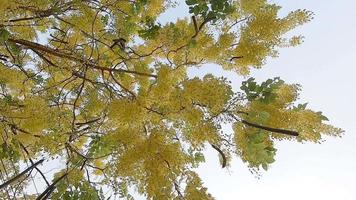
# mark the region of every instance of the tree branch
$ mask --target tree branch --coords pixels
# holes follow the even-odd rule
[[[295,131],[287,130],[282,129],[274,128],[263,126],[249,122],[245,120],[242,120],[241,122],[249,126],[265,130],[272,132],[283,134],[291,136],[299,136],[299,133]]]
[[[68,173],[66,173],[64,174],[56,180],[48,187],[35,199],[38,200],[46,200],[49,196],[55,189],[56,188],[56,184],[68,175]]]
[[[19,174],[9,180],[4,183],[0,185],[0,189],[2,189],[7,186],[11,184],[11,183],[15,181],[25,174],[30,171],[38,165],[42,163],[45,160],[43,159],[42,159],[38,161],[23,171]]]
[[[196,34],[198,31],[199,33],[199,31],[197,23],[196,18],[193,14],[192,19],[194,26]]]
[[[194,35],[193,34],[192,38],[198,37],[197,36],[204,26],[206,24],[212,20],[216,19],[213,17],[204,19],[204,21],[199,25],[201,26],[197,27],[197,24],[195,16],[192,17],[192,18],[194,25],[195,31],[196,31]]]
[[[20,145],[24,151],[27,155],[29,159],[31,164],[33,165],[35,164],[32,159],[31,160],[30,154],[26,147],[20,142]],[[35,170],[36,168],[37,172],[39,172],[42,177],[47,185],[49,186],[49,183],[42,171],[36,166],[35,165]]]
[[[226,157],[224,153],[220,148],[213,144],[211,144],[212,147],[217,151],[219,151],[217,152],[221,155],[222,159],[222,168],[226,167],[227,161]]]
[[[231,58],[230,57],[230,61],[233,61],[235,59],[240,59],[244,57],[242,56],[235,56]]]
[[[45,52],[54,56],[68,59],[74,61],[82,63],[86,65],[95,69],[104,71],[134,74],[142,76],[146,76],[150,77],[157,78],[157,75],[149,74],[150,73],[139,72],[131,70],[120,69],[103,67],[89,62],[85,59],[81,58],[77,56],[65,53],[59,51],[43,45],[33,42],[21,39],[15,39],[11,38],[7,40],[15,43],[25,46],[30,49],[36,51],[36,50],[40,51]]]

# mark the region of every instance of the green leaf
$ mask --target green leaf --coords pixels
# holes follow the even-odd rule
[[[9,42],[9,47],[12,53],[16,55],[17,57],[21,52],[21,51],[20,47],[16,44],[12,42]]]
[[[262,124],[266,122],[270,116],[271,115],[267,112],[265,111],[262,111],[258,112],[258,117],[257,115],[258,119],[258,122]]]
[[[2,28],[0,30],[0,42],[5,42],[9,39],[11,35],[10,32],[9,33],[6,29]]]
[[[205,162],[205,158],[203,153],[199,152],[196,152],[194,155],[194,157],[195,161],[200,163],[201,162]]]
[[[323,115],[321,111],[317,112],[316,112],[319,116],[319,118],[323,121],[329,121],[329,119],[325,116]]]
[[[305,110],[308,103],[303,103],[305,104],[299,104],[298,107],[299,109],[304,110]]]
[[[110,15],[105,15],[101,17],[101,21],[102,20],[104,24],[108,24],[109,16]]]
[[[197,43],[195,39],[191,39],[188,44],[189,47],[192,48],[196,47],[197,45]]]
[[[193,5],[197,3],[197,0],[187,0],[185,1],[187,5]]]
[[[266,172],[268,169],[268,165],[266,163],[262,163],[262,167]]]
[[[151,18],[147,18],[145,22],[145,27],[144,29],[137,31],[139,32],[139,36],[143,38],[144,39],[151,39],[155,38],[158,34],[160,29],[161,29],[161,24],[155,24],[155,21]]]

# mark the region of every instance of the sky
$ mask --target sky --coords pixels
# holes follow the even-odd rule
[[[300,8],[314,12],[314,20],[292,32],[296,34],[301,34],[305,36],[304,42],[301,46],[294,48],[281,49],[279,58],[269,59],[266,65],[261,69],[252,71],[251,75],[260,81],[275,77],[280,77],[288,83],[298,83],[302,85],[301,102],[309,102],[308,106],[314,110],[321,111],[329,118],[330,123],[345,130],[343,138],[323,138],[327,140],[321,144],[306,143],[302,144],[288,141],[276,142],[277,150],[276,160],[267,172],[263,172],[259,179],[254,175],[250,173],[246,165],[237,158],[233,160],[230,168],[226,170],[220,167],[217,153],[209,148],[206,153],[207,162],[200,167],[198,171],[211,194],[219,200],[233,200],[237,199],[250,200],[272,199],[277,200],[315,200],[319,199],[326,200],[356,200],[356,114],[355,92],[356,84],[356,0],[299,0],[289,1],[275,0],[274,2],[282,6],[281,14]],[[240,87],[242,78],[231,72],[221,70],[218,66],[208,65],[202,68],[190,70],[190,76],[201,76],[206,73],[211,73],[221,76],[226,76],[231,80],[234,88]],[[168,12],[161,17],[161,22],[172,21],[178,17],[187,16],[187,9],[182,2],[173,12]]]

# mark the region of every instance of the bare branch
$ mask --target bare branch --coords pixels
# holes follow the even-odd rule
[[[56,188],[56,184],[68,175],[68,173],[66,173],[64,174],[57,179],[48,187],[35,199],[37,200],[46,200],[55,189]]]
[[[45,160],[43,159],[42,159],[38,161],[29,167],[27,168],[19,174],[2,184],[0,185],[0,189],[2,189],[7,186],[11,184],[12,183],[17,180],[25,174],[30,171],[38,165],[42,163]]]
[[[222,168],[226,167],[227,161],[226,157],[224,153],[220,148],[213,144],[211,144],[212,147],[217,151],[219,151],[217,152],[221,155],[222,159]]]

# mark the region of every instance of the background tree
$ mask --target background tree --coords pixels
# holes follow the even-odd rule
[[[301,36],[286,38],[282,35],[294,28],[307,22],[313,17],[307,10],[296,10],[283,17],[278,14],[280,7],[263,0],[232,0],[228,1],[212,0],[186,0],[191,16],[165,25],[157,24],[157,18],[170,7],[174,6],[174,2],[161,0],[138,0],[134,1],[114,0],[45,0],[23,1],[1,0],[0,5],[0,122],[1,195],[5,198],[68,199],[101,199],[112,196],[133,199],[127,188],[134,187],[149,199],[213,199],[194,170],[204,159],[203,150],[209,146],[218,152],[222,167],[228,166],[230,158],[234,155],[239,156],[256,174],[261,167],[266,170],[274,160],[275,153],[274,140],[287,140],[320,142],[323,135],[341,136],[342,130],[324,123],[328,119],[320,113],[308,109],[306,104],[297,104],[300,85],[286,83],[279,78],[270,79],[258,84],[252,77],[242,83],[241,91],[233,91],[227,79],[209,74],[201,79],[187,76],[187,69],[201,66],[207,63],[214,63],[241,76],[247,76],[251,67],[260,68],[268,57],[277,57],[277,48],[298,45],[302,40]],[[52,177],[47,177],[41,168],[41,162],[55,159],[64,163],[64,167]],[[36,183],[29,180],[36,173],[48,187],[32,196],[26,193],[25,187]],[[223,132],[222,124],[232,124],[235,133]],[[29,165],[23,170],[19,170],[22,163]],[[109,190],[112,194],[104,194],[103,190]]]

